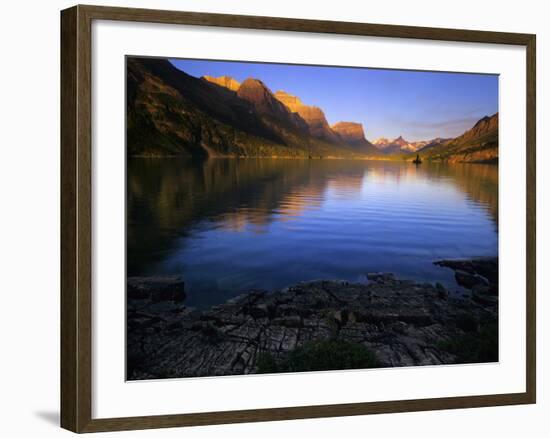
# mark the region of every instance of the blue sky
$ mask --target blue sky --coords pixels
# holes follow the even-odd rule
[[[372,141],[379,137],[397,138],[400,134],[408,141],[426,140],[436,137],[454,137],[460,135],[482,117],[498,112],[498,76],[475,74],[333,67],[303,66],[295,65],[216,61],[170,59],[176,67],[195,77],[206,75],[216,76],[227,75],[241,82],[250,77],[262,80],[272,91],[283,90],[300,98],[304,104],[322,107],[330,125],[340,121],[355,121],[363,124],[367,138]]]

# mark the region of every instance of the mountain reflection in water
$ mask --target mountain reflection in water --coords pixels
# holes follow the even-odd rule
[[[446,258],[498,255],[498,167],[493,165],[424,163],[418,167],[408,163],[385,161],[253,159],[213,159],[202,161],[169,158],[165,159],[131,159],[128,163],[127,197],[127,267],[129,276],[177,274],[184,277],[188,294],[186,304],[204,309],[252,288],[274,290],[302,281],[322,278],[361,281],[367,272],[378,271],[394,272],[398,277],[431,282],[439,281],[455,288],[452,271],[432,265],[434,260]]]

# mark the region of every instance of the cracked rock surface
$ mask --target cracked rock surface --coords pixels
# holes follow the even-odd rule
[[[446,364],[457,363],[457,356],[443,346],[451,340],[461,337],[479,321],[498,318],[498,259],[483,259],[442,261],[436,263],[455,270],[457,282],[471,291],[459,297],[452,296],[441,284],[419,283],[398,279],[387,273],[368,274],[369,284],[359,284],[340,281],[316,281],[300,283],[276,292],[254,290],[205,311],[200,312],[185,306],[182,279],[176,278],[176,287],[167,287],[168,281],[156,277],[150,282],[145,278],[131,280],[134,293],[128,294],[127,311],[127,351],[128,379],[174,378],[258,373],[258,355],[267,353],[277,361],[283,360],[294,350],[310,343],[331,339],[361,344],[374,353],[380,366],[390,367]],[[161,293],[154,293],[153,289],[161,287]],[[472,324],[464,324],[465,316]]]

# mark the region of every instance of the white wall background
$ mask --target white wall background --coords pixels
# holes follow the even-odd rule
[[[0,308],[0,434],[11,437],[28,436],[52,437],[71,434],[58,428],[59,372],[59,10],[74,5],[69,1],[60,0],[42,1],[5,2],[0,20],[0,41],[2,53],[0,64],[0,290],[2,299]],[[543,121],[548,120],[549,89],[545,80],[550,74],[547,56],[550,42],[549,11],[544,2],[533,0],[517,2],[466,0],[451,2],[421,0],[411,1],[362,2],[350,0],[334,2],[283,0],[268,2],[248,0],[156,0],[113,0],[106,2],[87,2],[97,4],[275,16],[537,33],[538,116],[538,289],[539,403],[534,406],[505,407],[252,424],[105,434],[111,436],[175,437],[185,433],[187,437],[224,437],[333,436],[352,435],[462,438],[466,436],[547,437],[550,385],[543,372],[549,363],[549,347],[543,349],[550,327],[544,317],[548,310],[545,295],[550,279],[545,273],[550,242],[548,228],[542,225],[549,222],[548,192],[549,176],[543,173],[550,156],[545,146],[549,132]]]

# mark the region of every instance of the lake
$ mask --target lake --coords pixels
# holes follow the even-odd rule
[[[404,162],[384,161],[254,159],[215,159],[196,161],[176,158],[150,159],[129,159],[127,171],[127,270],[128,276],[181,275],[186,283],[187,305],[205,309],[251,289],[276,290],[305,280],[336,279],[364,282],[368,272],[393,272],[398,278],[441,283],[454,290],[458,290],[452,270],[433,265],[434,261],[446,258],[464,258],[498,255],[498,165],[424,163],[419,166]]]

